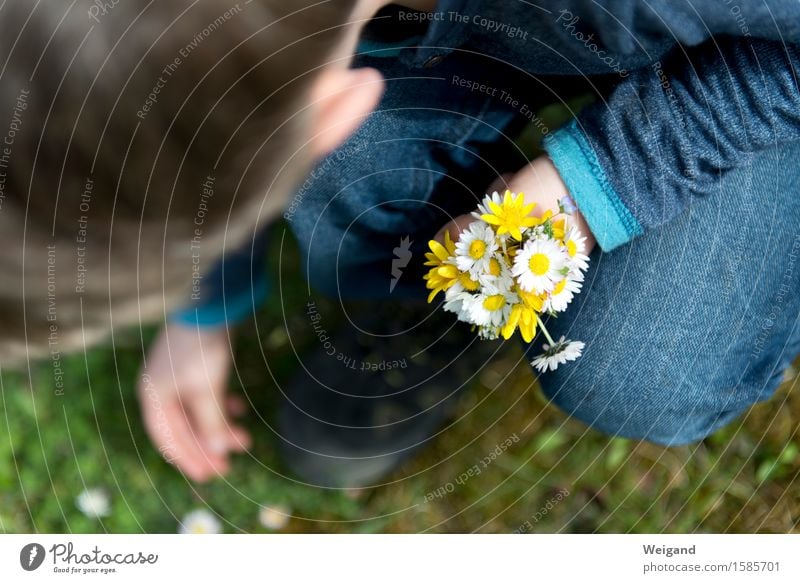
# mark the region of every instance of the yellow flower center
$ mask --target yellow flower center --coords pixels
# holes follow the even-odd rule
[[[474,259],[480,259],[484,256],[486,249],[486,243],[482,240],[475,239],[477,240],[472,241],[469,248],[469,255]]]
[[[489,296],[484,300],[483,305],[486,310],[491,311],[496,311],[502,308],[505,304],[505,300],[504,296],[500,294]]]
[[[532,255],[529,261],[529,267],[531,272],[537,276],[541,276],[547,273],[550,268],[550,260],[545,254],[537,253]]]
[[[566,242],[566,246],[568,254],[571,258],[575,256],[577,252],[577,248],[576,243],[572,240],[571,239]]]
[[[557,284],[556,284],[553,290],[552,295],[557,295],[561,293],[564,289],[567,281],[568,280],[564,279]]]
[[[465,290],[470,291],[476,291],[479,287],[479,282],[472,279],[468,273],[462,272],[458,278],[460,283]]]
[[[488,272],[491,276],[499,276],[501,272],[501,266],[498,260],[494,258],[492,258],[489,263]]]

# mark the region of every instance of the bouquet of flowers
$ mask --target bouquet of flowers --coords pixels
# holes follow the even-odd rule
[[[531,362],[539,371],[554,370],[561,364],[578,359],[584,347],[584,343],[565,339],[553,340],[542,321],[542,314],[553,316],[564,311],[581,288],[589,258],[585,254],[585,239],[571,222],[570,216],[576,208],[568,196],[559,201],[559,212],[554,216],[549,210],[538,218],[529,216],[536,203],[525,204],[523,193],[515,194],[507,190],[502,198],[497,192],[487,196],[472,215],[477,219],[461,232],[456,243],[446,231],[444,245],[434,240],[430,241],[425,265],[431,268],[425,276],[429,304],[441,292],[445,292],[444,309],[457,315],[459,320],[473,325],[482,339],[510,339],[517,330],[526,342],[531,342],[539,328],[549,343],[544,345],[544,352]]]

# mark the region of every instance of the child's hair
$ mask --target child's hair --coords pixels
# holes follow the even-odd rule
[[[6,0],[0,9],[0,333],[0,366],[27,358],[79,348],[121,326],[156,320],[190,299],[192,282],[203,276],[224,251],[245,243],[259,225],[276,214],[311,161],[301,149],[311,82],[341,43],[356,0],[241,0],[238,4],[222,0],[80,0],[73,2]]]

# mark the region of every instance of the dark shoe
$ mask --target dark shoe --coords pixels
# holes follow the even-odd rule
[[[428,307],[411,307],[386,302],[360,305],[349,310],[344,325],[335,331],[325,330],[325,322],[335,319],[319,311],[308,314],[320,344],[303,361],[299,370],[286,387],[278,418],[286,464],[301,478],[312,485],[352,488],[375,484],[433,439],[453,412],[458,398],[498,345],[478,340],[466,325],[456,322],[452,315]]]

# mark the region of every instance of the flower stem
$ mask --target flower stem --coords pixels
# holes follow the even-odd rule
[[[549,342],[551,347],[552,347],[556,344],[548,332],[543,322],[539,316],[538,313],[536,316],[539,326],[546,338]]]

